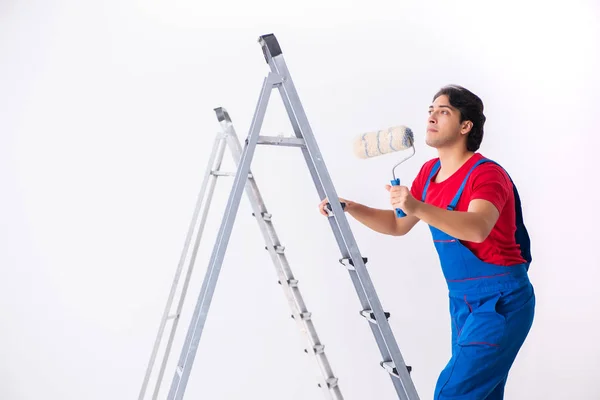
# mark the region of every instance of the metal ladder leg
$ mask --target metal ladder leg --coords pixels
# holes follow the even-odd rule
[[[225,148],[228,147],[236,165],[238,165],[241,157],[242,148],[228,113],[224,108],[216,108],[215,112],[223,130],[215,140],[205,176],[181,257],[163,316],[139,397],[140,400],[144,399],[157,352],[168,320],[174,320],[161,364],[152,398],[157,399],[179,320],[206,220],[214,192],[217,177],[235,174],[220,171]],[[271,216],[267,211],[266,207],[254,178],[250,172],[246,191],[266,244],[275,265],[277,274],[292,311],[292,317],[299,326],[301,332],[305,334],[308,345],[304,352],[314,355],[321,373],[319,385],[323,390],[327,399],[342,400],[343,396],[321,343],[300,292],[298,282],[294,277],[272,222]],[[178,304],[175,312],[170,312],[194,230],[196,226],[201,204],[209,184],[209,178],[212,178],[208,190],[208,197],[205,201],[193,251]],[[281,145],[281,138],[276,138],[273,143]],[[299,145],[298,142],[290,145]]]
[[[224,152],[227,144],[225,135],[219,134],[215,139],[212,150],[198,197],[193,215],[185,240],[184,245],[168,297],[148,364],[138,399],[141,400],[145,399],[147,389],[160,345],[168,321],[172,321],[169,336],[156,381],[152,399],[157,399],[168,358],[179,320],[192,273],[196,256],[212,199],[220,167],[222,163]],[[195,243],[175,312],[171,312],[172,307],[180,280],[191,242],[198,223],[198,218],[201,210],[202,214],[199,226],[197,230]],[[206,194],[207,197],[202,210],[202,205]]]
[[[347,266],[362,307],[361,314],[369,319],[372,330],[383,359],[381,364],[389,373],[400,400],[414,400],[419,399],[417,392],[387,319],[389,314],[385,313],[383,309],[365,265],[365,260],[361,255],[337,195],[304,110],[283,57],[280,45],[273,34],[260,36],[259,40],[267,63],[270,67],[272,73],[277,74],[283,83],[278,87],[285,106],[297,137],[305,141],[305,146],[302,151],[320,198],[337,199],[330,202],[334,216],[328,218],[342,254],[342,260]]]
[[[300,291],[298,282],[294,277],[285,254],[285,249],[282,245],[274,228],[272,216],[267,209],[255,179],[250,177],[246,189],[252,208],[253,214],[257,219],[261,231],[276,270],[279,282],[282,286],[292,312],[292,317],[298,325],[300,330],[304,335],[308,345],[304,352],[314,355],[322,376],[319,385],[324,392],[325,397],[329,399],[342,400],[343,396],[339,387],[337,378],[335,377],[325,352],[324,347],[319,338],[312,320]],[[217,117],[226,136],[234,160],[237,166],[241,157],[242,149],[229,114],[224,108],[216,108]],[[258,143],[275,145],[300,147],[304,146],[303,141],[280,138],[271,138],[260,135]]]
[[[168,400],[182,400],[197,350],[222,264],[242,195],[249,173],[251,163],[258,140],[259,134],[273,86],[280,83],[277,74],[270,73],[264,81],[246,143],[234,180],[233,186],[226,207],[223,219],[218,232],[217,237],[198,299],[193,314],[177,365],[168,396]]]

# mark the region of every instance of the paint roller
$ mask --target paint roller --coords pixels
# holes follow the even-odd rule
[[[362,159],[366,159],[408,149],[412,149],[412,153],[400,161],[393,167],[391,185],[396,186],[400,185],[400,179],[396,178],[395,171],[396,168],[415,154],[414,141],[414,136],[412,130],[405,126],[400,125],[377,131],[363,133],[355,138],[353,145],[353,149],[355,156]],[[396,217],[401,218],[407,215],[400,209],[395,209]],[[327,204],[328,209],[331,210],[330,204]],[[341,207],[345,207],[344,202]]]
[[[401,125],[392,127],[374,132],[370,132],[364,133],[356,138],[354,142],[354,153],[358,158],[365,159],[408,149],[412,149],[411,154],[404,158],[392,168],[392,176],[391,185],[396,186],[400,185],[400,179],[396,178],[395,171],[396,168],[415,154],[414,141],[414,135],[410,128]],[[398,218],[407,216],[402,210],[397,208],[395,211]]]

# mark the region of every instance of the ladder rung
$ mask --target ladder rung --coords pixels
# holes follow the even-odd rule
[[[172,315],[168,315],[167,320],[174,319],[180,318],[178,317],[181,315],[177,314],[170,314]]]
[[[324,353],[324,348],[325,346],[321,344],[320,344],[313,346],[313,348],[312,349],[314,354],[320,354]],[[303,350],[307,353],[309,353],[308,349]]]
[[[381,362],[380,364],[389,374],[399,378],[399,376],[397,370],[392,361],[387,361],[389,362]],[[412,370],[412,366],[406,366],[407,370],[410,374]]]
[[[216,171],[214,170],[210,173],[214,176],[237,176],[235,175],[238,173],[234,172]],[[253,178],[252,174],[250,172],[248,175],[249,178]]]
[[[326,379],[325,383],[329,389],[330,389],[337,386],[338,384],[338,378],[333,377]],[[318,387],[322,388],[322,386],[319,382]]]
[[[285,246],[277,245],[274,247],[275,252],[279,254],[284,254]],[[265,249],[268,250],[268,248],[269,247],[265,246]]]
[[[339,261],[342,265],[346,266],[347,269],[351,270],[355,270],[354,265],[354,263],[351,258],[342,258]],[[363,263],[367,264],[368,259],[367,257],[362,257]]]
[[[298,280],[294,279],[289,279],[287,280],[286,281],[288,285],[288,286],[293,287],[298,287]],[[278,283],[281,284],[281,280],[279,280]]]
[[[287,137],[283,136],[259,136],[257,144],[266,145],[275,145],[295,147],[304,147],[305,143],[304,139],[288,136]]]
[[[306,321],[311,319],[311,313],[309,312],[303,312],[299,314],[301,320],[302,320]],[[294,319],[295,319],[295,317],[292,313],[291,317]]]
[[[374,312],[371,310],[364,310],[360,312],[360,314],[372,323],[377,324],[377,323]],[[388,312],[384,312],[384,313],[386,320],[389,319],[390,315],[390,313]]]

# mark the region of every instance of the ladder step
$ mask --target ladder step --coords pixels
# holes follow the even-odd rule
[[[277,245],[274,247],[275,252],[279,254],[284,254],[285,246]],[[265,246],[265,249],[268,250],[268,248],[269,247]]]
[[[218,171],[213,170],[212,172],[211,170],[211,175],[216,176],[236,176],[237,173],[236,172],[232,172]],[[253,178],[253,177],[251,173],[249,173],[248,176],[249,178]]]
[[[298,280],[294,279],[289,279],[285,282],[287,282],[288,286],[293,287],[293,288],[298,287]],[[279,279],[278,283],[281,285],[281,281]]]
[[[294,137],[288,136],[259,136],[257,144],[262,145],[274,145],[294,147],[305,147],[305,140],[301,138]]]
[[[354,264],[351,258],[342,258],[338,260],[342,265],[346,266],[347,269],[351,270],[355,270],[354,265]],[[365,263],[365,265],[368,261],[368,258],[366,257],[362,257],[363,263]]]
[[[311,315],[313,315],[309,312],[303,312],[299,314],[301,320],[302,320],[306,321],[311,319]],[[293,314],[291,315],[292,319],[295,319],[295,317]]]
[[[392,361],[387,361],[389,362],[381,362],[380,364],[387,372],[396,377],[399,378],[399,376],[397,370]],[[412,366],[406,366],[407,370],[410,374],[412,370]]]
[[[338,378],[333,377],[326,379],[325,383],[329,389],[336,387],[338,384]],[[322,386],[319,382],[318,387],[322,388]]]
[[[180,315],[178,314],[170,314],[172,315],[168,315],[167,320],[175,319],[179,318]]]
[[[372,323],[377,324],[376,317],[375,319],[375,314],[371,311],[373,310],[364,310],[360,312],[360,314]],[[386,320],[389,319],[390,315],[390,313],[388,312],[384,312],[384,313]]]
[[[324,345],[318,344],[320,345],[317,345],[313,346],[313,353],[316,354],[320,354],[324,353]],[[309,353],[308,349],[304,349],[305,353]]]

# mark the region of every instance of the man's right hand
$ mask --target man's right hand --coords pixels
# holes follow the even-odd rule
[[[326,198],[319,203],[319,210],[322,215],[327,216],[329,215],[327,209],[326,211],[327,205],[328,202],[329,204],[329,200]],[[354,203],[352,202],[342,198],[338,198],[340,203],[345,203],[345,207],[343,207],[344,211],[348,211],[348,208]]]

